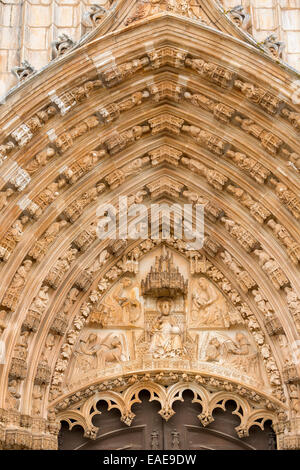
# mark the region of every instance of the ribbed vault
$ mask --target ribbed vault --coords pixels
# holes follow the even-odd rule
[[[55,446],[57,427],[53,410],[60,411],[60,402],[75,396],[76,391],[63,388],[65,372],[78,334],[92,309],[94,298],[98,303],[103,294],[98,287],[112,269],[119,269],[121,260],[141,244],[130,240],[117,251],[98,239],[92,229],[97,207],[105,202],[116,203],[120,194],[150,206],[151,202],[204,202],[206,216],[204,249],[191,256],[173,240],[165,243],[190,261],[204,256],[219,274],[228,301],[238,308],[264,359],[270,386],[262,392],[245,384],[250,402],[256,392],[261,407],[272,410],[279,438],[287,427],[296,440],[299,408],[299,356],[300,304],[299,263],[300,259],[299,222],[300,215],[299,176],[300,158],[298,154],[300,121],[299,107],[292,102],[292,84],[298,76],[248,43],[190,19],[164,14],[100,37],[101,27],[78,47],[54,62],[12,92],[1,110],[1,187],[0,268],[2,281],[0,286],[2,339],[6,348],[6,362],[2,368],[0,393],[1,429],[5,443],[6,426],[43,437],[35,444],[38,448]],[[49,297],[34,328],[26,326],[31,306],[47,285]],[[47,340],[64,308],[67,312],[61,331],[55,333],[53,347],[47,348]],[[41,383],[45,389],[40,409],[35,413],[33,387]],[[84,390],[103,382],[99,381],[78,386],[78,398],[84,399]],[[22,363],[16,352],[24,339],[24,330],[27,344]],[[108,256],[98,269],[93,268],[95,262],[107,248]],[[126,388],[127,378],[118,378],[123,383],[115,386],[120,394]],[[20,445],[16,434],[6,446]],[[150,248],[141,248],[141,257],[155,248],[150,242]],[[61,272],[53,285],[53,270]],[[19,409],[11,411],[18,395]],[[216,390],[225,388],[217,378]],[[121,269],[109,287],[123,274]],[[25,416],[30,421],[25,431]]]

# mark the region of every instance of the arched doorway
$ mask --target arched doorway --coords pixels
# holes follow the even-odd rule
[[[251,428],[248,437],[241,439],[237,436],[235,429],[240,423],[239,417],[233,414],[237,406],[235,402],[229,400],[226,404],[226,411],[217,408],[213,414],[214,421],[205,428],[200,422],[197,416],[202,410],[200,403],[192,403],[193,395],[192,391],[185,391],[183,395],[184,401],[175,403],[174,407],[175,414],[167,421],[162,418],[159,413],[160,407],[156,401],[149,402],[149,392],[142,390],[139,395],[141,402],[133,405],[132,410],[136,415],[130,427],[120,421],[120,413],[116,408],[108,411],[106,402],[100,400],[96,406],[100,413],[93,417],[93,424],[99,428],[96,439],[92,440],[83,436],[83,431],[80,426],[76,426],[70,431],[67,424],[63,421],[59,437],[59,450],[178,450],[253,450],[276,449],[276,444],[270,422],[266,422],[263,431],[256,426]]]

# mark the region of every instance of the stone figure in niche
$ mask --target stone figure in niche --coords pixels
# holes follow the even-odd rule
[[[172,303],[170,298],[163,298],[158,300],[157,305],[159,315],[156,322],[154,323],[151,334],[152,336],[150,346],[150,351],[154,358],[166,358],[181,357],[186,354],[182,339],[182,333],[180,327],[174,323],[170,316]]]
[[[102,310],[103,314],[108,317],[107,320],[107,324],[127,324],[136,322],[139,318],[141,313],[141,304],[138,297],[137,288],[134,284],[134,281],[128,277],[124,277],[115,287],[109,295],[104,300]]]
[[[41,406],[44,395],[43,391],[40,385],[35,385],[34,388],[32,397],[33,397],[32,411],[33,415],[38,416],[41,414]]]
[[[127,359],[123,353],[123,347],[121,339],[116,335],[109,333],[104,339],[100,340],[97,334],[91,332],[86,341],[81,340],[79,345],[75,353],[76,359],[75,371],[76,371],[78,375],[83,372],[87,372],[88,370],[103,369],[111,363],[115,363],[119,364]]]
[[[30,333],[29,331],[25,331],[20,334],[20,335],[15,347],[14,352],[14,356],[22,359],[25,360],[27,359],[28,351],[28,342]]]
[[[21,266],[18,269],[11,283],[11,284],[6,292],[2,301],[2,305],[7,307],[13,310],[16,308],[19,298],[26,281],[29,272],[32,265],[32,260],[25,260]]]
[[[191,318],[193,324],[199,326],[207,326],[222,327],[229,326],[228,315],[228,307],[225,299],[215,286],[205,278],[203,277],[198,279],[192,293]]]
[[[5,401],[6,406],[8,410],[12,409],[14,410],[18,410],[19,408],[20,401],[21,395],[18,391],[18,384],[17,380],[14,379],[9,381],[8,388],[8,392]]]

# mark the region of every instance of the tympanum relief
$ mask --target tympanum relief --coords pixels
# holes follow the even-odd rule
[[[200,371],[234,379],[258,387],[268,387],[263,363],[254,341],[238,311],[214,283],[197,270],[190,269],[192,265],[178,253],[162,245],[139,260],[135,260],[135,270],[129,268],[93,308],[76,344],[66,379],[66,388],[71,389],[88,380],[119,375],[140,370],[180,369]]]

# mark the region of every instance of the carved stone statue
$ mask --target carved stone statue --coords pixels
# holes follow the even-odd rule
[[[246,31],[249,27],[249,24],[251,19],[250,15],[246,12],[244,7],[242,5],[238,5],[233,8],[229,10],[228,14],[234,23],[239,27]]]
[[[9,257],[10,257],[17,244],[21,239],[23,235],[23,225],[21,220],[17,220],[8,231],[5,235],[0,242],[0,258],[4,261],[8,261]]]
[[[104,17],[107,13],[107,10],[100,5],[96,4],[93,4],[89,6],[89,10],[84,14],[84,18],[83,18],[88,26],[92,25],[94,27],[98,26],[101,22]]]
[[[98,335],[94,333],[90,333],[86,341],[80,340],[80,342],[75,353],[76,360],[74,370],[75,375],[92,370],[102,370],[106,368],[109,363],[121,363],[126,359],[123,353],[123,347],[121,339],[116,335],[110,333],[104,338],[100,340]]]
[[[46,283],[52,288],[57,289],[58,286],[63,276],[69,269],[73,260],[74,260],[78,251],[77,249],[72,248],[65,253],[56,263],[50,271],[44,281]]]
[[[228,311],[228,307],[225,299],[215,286],[209,281],[203,277],[198,279],[192,293],[191,312],[192,325],[202,326],[219,327],[229,326]]]
[[[285,46],[284,42],[278,41],[278,40],[275,34],[270,34],[263,42],[263,44],[270,53],[276,58],[281,58]]]
[[[57,40],[52,43],[54,56],[58,57],[64,54],[70,50],[75,44],[73,40],[70,38],[64,33],[59,36]]]
[[[50,226],[42,236],[35,244],[29,252],[29,256],[39,261],[45,255],[49,245],[53,242],[62,228],[66,226],[68,222],[66,220],[63,220],[52,223]]]
[[[9,381],[8,388],[8,393],[5,402],[7,409],[18,410],[19,408],[20,401],[21,395],[18,391],[18,384],[17,380],[13,379]]]
[[[163,358],[182,357],[186,352],[184,346],[183,347],[182,333],[179,326],[175,325],[170,318],[171,308],[171,299],[167,298],[158,299],[157,305],[159,312],[159,317],[154,325],[151,333],[152,337],[149,349],[154,358]]]
[[[16,308],[18,301],[30,269],[32,265],[32,260],[25,260],[19,268],[12,281],[11,284],[6,292],[4,297],[2,301],[2,305],[7,307],[13,310]]]
[[[11,188],[9,188],[4,191],[1,191],[0,194],[0,211],[5,207],[6,207],[8,203],[8,199],[14,192],[15,191]]]
[[[18,79],[21,83],[21,81],[26,79],[27,78],[35,72],[35,69],[30,65],[28,61],[27,62],[26,60],[21,63],[21,66],[19,66],[13,67],[12,72]]]
[[[113,289],[106,297],[103,302],[100,312],[102,313],[103,321],[105,325],[114,324],[127,324],[136,322],[140,316],[141,310],[141,306],[136,287],[135,287],[132,279],[128,277],[124,277]],[[99,322],[99,312],[93,312],[90,318],[90,322]]]
[[[261,375],[257,353],[250,343],[246,335],[239,331],[235,336],[235,341],[228,336],[223,334],[216,334],[210,338],[205,351],[205,360],[209,362],[217,362],[227,367],[232,367],[241,371],[246,374],[255,377],[259,382],[261,379]]]

